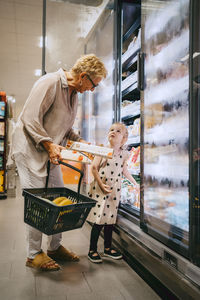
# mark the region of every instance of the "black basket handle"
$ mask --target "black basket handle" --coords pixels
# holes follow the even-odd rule
[[[78,188],[77,192],[78,194],[77,201],[79,201],[80,189],[82,179],[84,174],[83,171],[69,164],[59,160],[58,163],[66,166],[80,173],[80,176],[78,184]],[[49,176],[50,168],[50,161],[48,161],[47,168],[47,176],[46,180],[45,189],[47,189],[48,185]]]

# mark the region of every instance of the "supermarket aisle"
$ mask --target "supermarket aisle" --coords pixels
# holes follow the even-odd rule
[[[131,299],[142,300],[160,299],[148,285],[122,260],[118,261],[114,261],[107,258],[104,259],[102,265],[95,265],[88,261],[87,256],[90,226],[86,223],[82,229],[63,233],[63,244],[80,255],[80,262],[62,264],[62,270],[50,273],[41,272],[25,267],[25,259],[26,255],[25,242],[25,233],[23,219],[23,200],[19,188],[17,192],[18,197],[4,200],[0,200],[0,294],[0,298],[6,300],[55,300],[113,300],[127,300]],[[44,237],[43,244],[43,250],[46,250],[46,237]],[[100,245],[102,250],[103,243],[101,238]]]

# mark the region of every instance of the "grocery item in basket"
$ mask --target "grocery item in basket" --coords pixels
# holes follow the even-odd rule
[[[104,157],[109,158],[111,159],[113,155],[113,149],[108,147],[99,146],[83,143],[73,141],[69,140],[67,142],[66,148],[68,149],[77,151],[82,153],[83,152],[84,154],[89,153],[94,154],[92,155],[100,156]]]
[[[60,203],[67,198],[65,197],[58,197],[54,199],[53,202],[53,203],[58,205]]]
[[[62,206],[69,205],[73,204],[72,200],[71,200],[67,198],[66,198],[58,204],[58,206]]]
[[[61,206],[73,204],[72,200],[71,200],[66,197],[57,197],[57,198],[53,200],[53,203],[59,206]]]

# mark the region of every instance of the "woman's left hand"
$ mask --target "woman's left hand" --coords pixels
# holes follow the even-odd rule
[[[62,160],[61,151],[65,149],[65,148],[59,145],[55,144],[51,144],[51,146],[48,152],[49,154],[50,162],[54,164],[59,164],[59,160]]]
[[[65,149],[65,147],[49,142],[43,142],[43,145],[47,151],[49,156],[50,162],[57,165],[59,164],[59,160],[62,160],[61,151]]]

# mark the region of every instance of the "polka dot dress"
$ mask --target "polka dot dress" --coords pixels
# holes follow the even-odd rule
[[[119,155],[114,155],[112,159],[103,159],[100,168],[99,173],[101,178],[103,182],[111,187],[112,192],[109,194],[104,194],[99,187],[96,181],[91,182],[90,191],[87,195],[97,201],[96,206],[92,208],[88,216],[87,220],[93,223],[102,225],[109,224],[115,224],[116,222],[117,212],[119,204],[121,192],[121,182],[123,167],[124,163],[127,159],[129,155],[128,151],[122,149]]]

